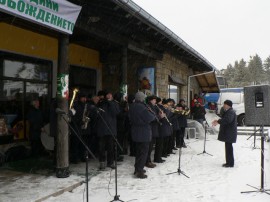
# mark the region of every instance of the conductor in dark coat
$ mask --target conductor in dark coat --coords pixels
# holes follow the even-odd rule
[[[132,140],[135,142],[136,146],[135,169],[135,173],[136,177],[141,178],[145,178],[148,176],[144,174],[145,170],[143,169],[145,165],[149,148],[149,144],[152,140],[152,135],[151,122],[155,120],[155,116],[148,109],[144,103],[144,100],[146,96],[141,92],[137,92],[135,96],[135,102],[131,105],[130,106],[129,113],[129,117],[131,126],[131,130]]]
[[[234,167],[234,159],[233,148],[232,143],[236,143],[237,137],[237,119],[236,114],[232,107],[232,101],[228,100],[225,100],[223,106],[224,110],[224,114],[223,114],[221,119],[217,120],[214,120],[212,123],[213,127],[220,123],[220,128],[218,138],[219,141],[225,142],[225,151],[226,163],[221,166],[226,167]]]

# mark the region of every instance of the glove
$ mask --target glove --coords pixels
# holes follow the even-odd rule
[[[76,110],[73,108],[70,109],[70,110],[73,116],[76,114]]]

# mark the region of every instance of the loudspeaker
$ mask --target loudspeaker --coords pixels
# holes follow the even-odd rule
[[[245,123],[246,125],[255,126],[260,126],[264,125],[265,126],[269,126],[270,124],[270,86],[268,85],[261,85],[257,86],[252,86],[244,87],[245,107]]]

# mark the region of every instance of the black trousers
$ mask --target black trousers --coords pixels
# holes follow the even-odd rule
[[[151,155],[153,148],[153,147],[155,143],[156,138],[152,138],[152,140],[149,144],[149,146],[147,158],[146,163],[152,162],[151,159]]]
[[[107,152],[107,165],[112,165],[114,161],[114,141],[112,136],[110,135],[105,135],[107,136],[103,136],[99,137],[99,162],[105,162],[106,160],[106,150]]]
[[[234,166],[234,159],[233,148],[232,143],[225,142],[225,152],[226,164],[231,165],[229,166]]]
[[[157,139],[156,137],[155,152],[154,157],[154,161],[158,161],[162,159],[161,156],[162,158],[163,146],[163,137],[158,137]]]
[[[170,152],[168,152],[168,150],[169,138],[171,137],[167,136],[163,138],[163,145],[162,156],[166,157]]]
[[[142,172],[146,162],[149,148],[149,142],[136,142],[136,152],[135,163],[134,168],[135,166],[135,171],[140,172]]]

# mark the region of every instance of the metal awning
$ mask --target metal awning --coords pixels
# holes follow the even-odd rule
[[[180,85],[185,86],[187,85],[187,82],[186,82],[180,78],[177,77],[172,75],[169,75],[169,82]]]
[[[199,75],[194,78],[196,78],[199,85],[203,92],[212,93],[216,93],[220,92],[220,90],[216,75],[214,71],[207,74],[205,74]],[[199,74],[201,72],[195,72],[195,74]]]

